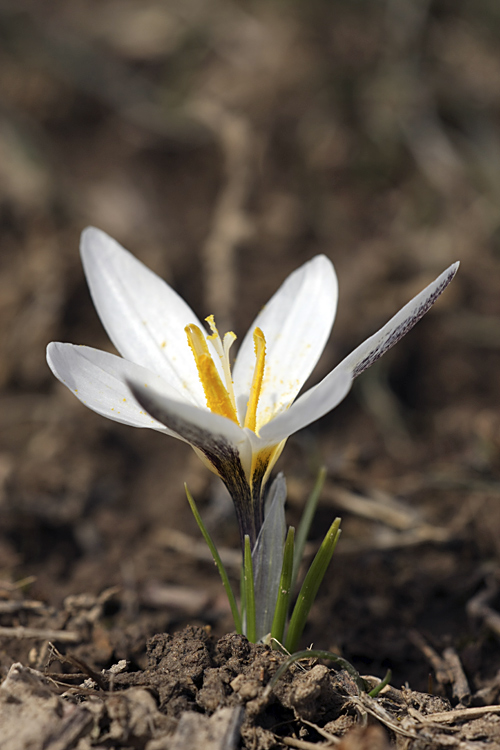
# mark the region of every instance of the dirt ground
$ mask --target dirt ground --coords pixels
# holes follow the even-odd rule
[[[289,0],[73,0],[0,0],[0,654],[2,749],[141,748],[148,750],[313,747],[479,750],[500,747],[500,377],[500,9],[496,0],[313,0],[307,4]],[[360,378],[344,403],[320,422],[291,438],[278,465],[288,478],[290,522],[295,524],[321,464],[329,471],[311,541],[312,555],[327,524],[342,515],[342,538],[303,637],[302,647],[328,649],[350,661],[370,688],[391,669],[390,686],[372,699],[345,673],[322,661],[293,665],[268,693],[265,688],[285,657],[234,635],[222,587],[187,507],[182,485],[186,480],[237,581],[238,536],[230,500],[188,447],[164,436],[115,424],[88,411],[53,378],[45,362],[45,345],[53,339],[112,350],[88,295],[78,253],[79,232],[90,223],[108,232],[174,286],[202,318],[214,312],[220,328],[244,335],[254,316],[290,271],[319,252],[333,259],[339,279],[340,303],[332,338],[311,382],[316,381],[453,261],[461,260],[460,273],[435,307],[399,345]]]

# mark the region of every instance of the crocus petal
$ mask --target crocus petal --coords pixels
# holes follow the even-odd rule
[[[47,361],[54,375],[75,394],[80,401],[92,410],[112,420],[137,427],[154,429],[178,437],[173,432],[154,419],[140,407],[132,395],[126,381],[132,379],[151,385],[161,392],[174,395],[175,391],[157,375],[140,366],[114,355],[88,347],[56,342],[52,342],[47,348]]]
[[[204,406],[205,399],[192,353],[187,342],[185,327],[190,324],[201,325],[195,314],[173,289],[114,240],[98,229],[90,227],[83,232],[81,242],[81,257],[93,301],[99,316],[112,342],[125,359],[136,362],[159,374],[177,390],[186,401]]]
[[[319,255],[292,273],[286,280],[257,317],[248,332],[238,353],[233,372],[235,392],[240,414],[243,418],[251,387],[255,365],[253,334],[256,326],[263,331],[266,341],[266,354],[264,378],[257,411],[257,425],[266,421],[293,401],[318,361],[330,334],[336,311],[338,292],[337,280],[332,263],[323,255]]]
[[[259,436],[264,442],[277,443],[323,416],[337,406],[345,397],[349,391],[352,383],[352,374],[344,368],[339,367],[329,374],[325,379],[302,395],[291,405],[289,409],[279,415],[261,428]]]
[[[351,369],[354,378],[359,375],[376,361],[402,338],[423,316],[432,306],[454,277],[459,267],[459,262],[455,262],[447,269],[433,282],[411,300],[376,333],[367,339],[340,363],[339,367]]]
[[[252,446],[246,431],[229,419],[182,402],[175,401],[137,383],[131,382],[129,385],[137,401],[156,419],[184,438],[220,477],[228,489],[235,506],[242,544],[247,533],[250,537],[253,546],[262,522],[262,507],[259,497],[254,497],[250,480],[252,464]]]
[[[152,417],[201,451],[217,470],[218,463],[230,461],[232,457],[237,456],[244,470],[249,471],[251,464],[251,445],[245,431],[234,422],[210,411],[172,398],[149,387],[145,388],[140,380],[133,379],[128,384],[137,401]]]
[[[358,347],[318,384],[297,399],[287,411],[260,429],[260,437],[265,440],[277,440],[306,426],[330,411],[342,400],[349,390],[351,381],[377,360],[406,334],[430,308],[454,277],[460,264],[456,263],[451,266],[406,305],[382,328]]]

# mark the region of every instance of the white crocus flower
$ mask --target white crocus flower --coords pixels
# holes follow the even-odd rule
[[[90,227],[82,234],[81,255],[91,295],[104,327],[121,357],[84,346],[52,342],[47,348],[47,361],[54,374],[90,409],[113,420],[138,427],[155,429],[189,443],[205,462],[223,480],[235,503],[242,539],[246,533],[254,545],[263,521],[264,487],[288,437],[333,409],[347,395],[352,381],[400,339],[424,315],[455,275],[458,264],[452,265],[373,336],[364,342],[317,385],[296,398],[325,348],[335,316],[337,303],[337,280],[331,261],[321,254],[292,273],[259,314],[242,342],[231,373],[229,350],[236,337],[231,331],[220,338],[212,315],[207,319],[209,334],[187,304],[168,285],[105,233]]]

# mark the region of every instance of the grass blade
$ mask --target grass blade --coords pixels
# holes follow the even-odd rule
[[[321,492],[323,488],[327,473],[326,467],[322,466],[320,469],[313,489],[306,503],[298,529],[295,544],[295,553],[292,578],[291,587],[291,592],[294,592],[306,542],[308,537],[313,518],[315,514]]]
[[[245,602],[246,624],[246,636],[250,642],[256,643],[256,619],[255,600],[252,558],[250,540],[249,536],[245,534],[244,555],[244,586]]]
[[[336,518],[332,524],[323,541],[307,573],[297,599],[289,625],[285,646],[289,652],[294,652],[302,633],[311,607],[317,594],[318,589],[326,572],[340,535],[340,518]]]
[[[278,593],[271,631],[271,636],[282,644],[288,610],[291,589],[292,575],[294,556],[294,545],[295,531],[294,527],[289,527],[284,549],[283,561]]]
[[[245,610],[245,575],[244,566],[242,563],[240,570],[240,606],[242,626],[242,634],[245,629],[243,626],[245,622],[246,615]]]
[[[377,697],[384,687],[389,684],[389,683],[392,678],[392,670],[388,669],[384,678],[379,684],[368,693],[369,696],[373,698]]]
[[[222,580],[229,602],[236,630],[238,634],[242,634],[242,624],[240,615],[234,594],[231,587],[227,573],[214,543],[202,520],[193,497],[190,493],[185,483],[185,491],[192,512],[200,530],[209,548]]]

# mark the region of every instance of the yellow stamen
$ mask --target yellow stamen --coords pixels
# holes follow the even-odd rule
[[[185,328],[189,344],[193,352],[198,372],[204,391],[208,408],[213,412],[228,418],[238,424],[238,420],[235,407],[227,388],[224,386],[208,348],[204,335],[197,325],[192,324]],[[214,334],[218,337],[217,330]]]
[[[256,432],[256,419],[258,403],[261,391],[264,373],[265,365],[266,343],[264,335],[260,328],[256,328],[253,335],[254,345],[255,349],[256,361],[251,389],[245,418],[244,427]]]
[[[237,336],[231,331],[226,333],[222,342],[215,322],[214,315],[210,315],[205,319],[213,333],[207,337],[212,343],[221,361],[226,387],[234,409],[236,410],[236,404],[233,383],[229,358],[229,351]]]

